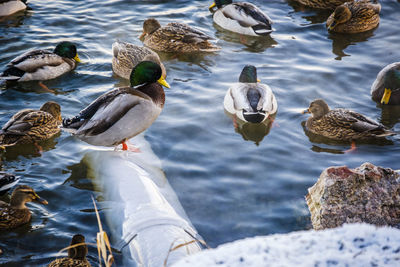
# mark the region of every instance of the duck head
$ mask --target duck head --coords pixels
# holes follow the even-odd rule
[[[311,113],[313,118],[315,119],[319,119],[330,111],[329,107],[325,101],[321,99],[316,99],[310,103],[309,108],[302,113]]]
[[[62,41],[64,42],[60,42],[56,47],[53,52],[59,56],[68,58],[73,59],[77,62],[81,62],[79,57],[77,53],[77,49],[75,45],[73,43],[66,41]]]
[[[214,3],[210,5],[209,10],[212,12],[214,8],[215,7],[219,8],[218,9],[225,5],[231,4],[234,1],[230,0],[216,0],[213,2]]]
[[[61,123],[62,120],[61,115],[61,108],[59,104],[55,102],[51,101],[49,101],[42,105],[43,106],[39,109],[42,111],[46,112],[50,114],[55,118]]]
[[[85,243],[85,238],[84,236],[80,234],[77,234],[73,236],[73,237],[70,244],[70,248],[68,248],[68,257],[74,259],[80,260],[84,260],[85,259],[88,252],[88,249],[86,244]]]
[[[141,39],[147,36],[145,35],[149,35],[151,34],[160,28],[161,28],[161,24],[157,21],[159,20],[152,18],[148,18],[150,19],[146,19],[143,24],[143,32],[139,38],[140,39]]]
[[[244,83],[253,83],[260,82],[260,81],[257,77],[257,70],[255,66],[251,65],[246,65],[243,69],[239,77],[239,82]]]
[[[381,100],[381,104],[388,104],[393,91],[394,92],[400,91],[400,70],[398,69],[390,69],[386,74],[384,77],[384,93]]]
[[[338,25],[344,23],[350,19],[352,15],[352,14],[350,10],[347,6],[343,5],[337,6],[334,12],[334,15],[332,23],[329,25],[327,25],[328,30],[332,30]]]
[[[11,196],[10,206],[14,207],[12,208],[22,209],[26,208],[25,203],[30,202],[35,202],[46,205],[49,203],[47,201],[39,197],[39,195],[30,187],[26,185],[18,185],[14,190]]]
[[[166,82],[162,75],[162,71],[160,66],[154,62],[150,61],[143,61],[138,64],[135,67],[132,71],[130,77],[131,86],[134,87],[138,85],[153,83],[157,82],[162,85],[168,88],[170,88],[169,84]]]

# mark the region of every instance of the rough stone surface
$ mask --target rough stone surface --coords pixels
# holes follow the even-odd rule
[[[388,225],[398,227],[400,226],[400,175],[392,169],[379,167],[369,163],[365,163],[355,169],[350,169],[346,166],[336,167],[331,167],[323,171],[316,184],[309,188],[306,200],[310,211],[313,228],[317,230],[337,227],[345,223],[349,223],[364,222],[377,225]]]
[[[341,227],[316,231],[312,230],[248,238],[221,245],[214,249],[208,249],[186,257],[175,263],[172,267],[293,267],[308,267],[312,266],[329,267],[354,267],[375,266],[396,267],[400,266],[400,229],[388,227],[378,227],[367,224],[346,224]]]

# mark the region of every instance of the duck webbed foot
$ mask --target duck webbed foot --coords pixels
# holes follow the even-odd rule
[[[347,150],[344,151],[344,153],[351,153],[355,151],[356,151],[357,148],[356,145],[355,141],[352,141],[351,146],[351,148]]]
[[[50,89],[44,84],[40,81],[39,80],[38,85],[44,89],[44,90],[48,92],[55,93],[55,91]]]
[[[126,142],[122,142],[122,150],[124,151],[128,151],[132,152],[139,153],[141,152],[140,148],[136,147],[130,143],[128,142],[130,141],[124,141]]]

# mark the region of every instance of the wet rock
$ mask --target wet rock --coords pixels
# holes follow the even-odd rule
[[[323,171],[316,184],[309,188],[306,200],[310,211],[313,228],[317,230],[337,227],[345,223],[349,223],[364,222],[377,225],[387,225],[400,227],[400,175],[392,169],[379,167],[369,163],[365,163],[355,169],[350,169],[346,166],[336,167],[331,167]]]

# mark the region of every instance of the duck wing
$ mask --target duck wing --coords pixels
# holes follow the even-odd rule
[[[351,129],[357,132],[363,132],[385,130],[386,128],[382,125],[368,118],[361,114],[349,110],[341,109],[337,109],[329,112],[325,117],[328,118],[331,123],[341,127]]]
[[[27,109],[28,110],[23,110],[14,115],[3,127],[0,133],[1,134],[24,135],[33,128],[44,125],[54,120],[52,115],[44,111]]]
[[[250,3],[245,3],[234,3],[226,6],[222,9],[222,13],[223,13],[225,17],[238,21],[239,24],[244,27],[250,27],[261,24],[265,25],[269,25],[273,23],[271,19],[256,6]]]
[[[69,129],[74,129],[75,135],[96,135],[105,131],[113,125],[131,109],[145,100],[151,101],[150,97],[143,93],[130,87],[116,89],[104,94],[98,98],[87,107],[79,113],[80,114],[72,119],[64,119],[63,123],[63,127]]]
[[[11,61],[8,65],[10,67],[14,67],[26,72],[33,72],[40,68],[44,66],[57,66],[62,64],[65,62],[61,56],[45,50],[31,50],[19,56]]]
[[[168,24],[164,27],[162,29],[164,34],[170,37],[168,38],[179,41],[177,40],[187,43],[197,43],[213,39],[215,39],[198,30],[186,24],[173,22]]]
[[[272,92],[271,88],[267,85],[258,83],[257,85],[257,89],[260,93],[261,96],[257,106],[257,110],[261,110],[265,112],[270,114],[274,113],[277,109],[277,105],[274,94]]]
[[[230,94],[231,97],[233,101],[233,106],[235,110],[240,110],[253,111],[256,102],[256,106],[260,97],[260,95],[256,89],[255,91],[255,87],[248,83],[236,83],[235,85],[231,87]]]

